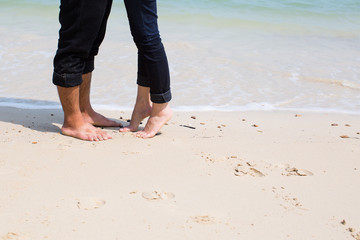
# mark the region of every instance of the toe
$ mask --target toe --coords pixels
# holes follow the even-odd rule
[[[122,128],[120,128],[119,131],[122,132],[127,132],[127,129],[129,128],[124,127]]]
[[[103,141],[104,139],[102,135],[100,133],[98,136],[97,134],[97,138],[99,141]]]
[[[139,138],[143,138],[146,133],[143,131],[139,131],[141,132],[138,132],[134,135]]]
[[[133,127],[131,127],[130,125],[122,128],[120,128],[120,132],[135,132],[137,129]]]
[[[123,127],[125,128],[120,128],[119,131],[122,132],[130,132],[131,130],[127,127]]]
[[[106,133],[102,135],[103,139],[105,140],[112,139],[112,137]]]
[[[99,130],[97,133],[97,134],[101,139],[102,140],[106,140],[111,139],[111,135],[110,137],[107,132]]]

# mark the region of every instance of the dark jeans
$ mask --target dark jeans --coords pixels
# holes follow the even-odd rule
[[[61,26],[59,33],[58,49],[54,61],[53,84],[63,87],[73,87],[82,84],[82,74],[88,73],[94,71],[94,59],[105,36],[107,20],[111,10],[112,0],[61,0],[59,19]],[[157,13],[156,0],[124,0],[129,21],[132,36],[138,49],[138,72],[137,83],[139,86],[150,87],[151,101],[155,103],[163,103],[171,101],[170,80],[169,69],[165,50],[159,34],[157,22]]]

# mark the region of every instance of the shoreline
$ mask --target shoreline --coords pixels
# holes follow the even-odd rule
[[[172,109],[177,112],[202,112],[200,113],[209,112],[277,112],[299,112],[306,113],[323,114],[327,114],[360,115],[360,112],[355,110],[346,110],[331,108],[323,108],[319,107],[309,108],[285,108],[277,107],[271,104],[267,103],[249,103],[249,104],[241,106],[172,106]],[[28,110],[61,110],[61,106],[59,102],[44,100],[31,100],[25,99],[5,98],[7,97],[1,98],[0,96],[0,107],[7,108],[12,108]],[[122,106],[107,104],[93,104],[94,108],[99,111],[112,112],[128,112],[132,111],[133,107],[129,106]],[[8,99],[8,101],[4,101],[4,99]]]
[[[3,186],[0,190],[0,238],[5,239],[150,239],[158,238],[181,239],[258,239],[259,233],[266,233],[268,239],[359,239],[360,233],[359,203],[360,173],[360,116],[354,115],[296,112],[179,112],[175,111],[173,119],[161,130],[161,134],[151,139],[139,139],[128,133],[120,133],[117,128],[107,129],[113,136],[112,140],[101,142],[87,142],[64,136],[59,133],[63,118],[61,110],[31,110],[0,107],[0,180]],[[100,111],[105,115],[125,122],[131,116],[131,112]]]

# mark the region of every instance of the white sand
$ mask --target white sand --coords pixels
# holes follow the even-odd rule
[[[149,140],[138,139],[129,134],[119,133],[116,128],[107,130],[114,136],[112,140],[104,142],[85,142],[58,134],[62,119],[61,110],[28,110],[0,107],[0,239],[57,239],[62,240],[133,239],[197,239],[255,239],[317,239],[360,239],[360,116],[333,114],[278,112],[235,112],[231,113],[215,112],[189,113],[177,112],[172,120],[162,130],[162,134]],[[105,112],[106,115],[116,119],[129,117],[131,113]],[[191,129],[180,125],[196,127]],[[350,138],[340,138],[345,134]],[[331,126],[334,122],[339,126]]]

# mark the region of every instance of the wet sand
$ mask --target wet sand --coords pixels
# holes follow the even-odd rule
[[[104,142],[85,142],[59,134],[63,115],[60,110],[28,110],[5,107],[0,108],[0,239],[182,239],[259,239],[266,235],[266,239],[360,239],[360,122],[360,115],[351,115],[298,112],[175,112],[174,117],[155,138],[145,140],[136,138],[131,133],[121,133],[116,129],[107,129],[114,139]],[[125,122],[131,116],[131,112],[101,112],[110,117]]]

